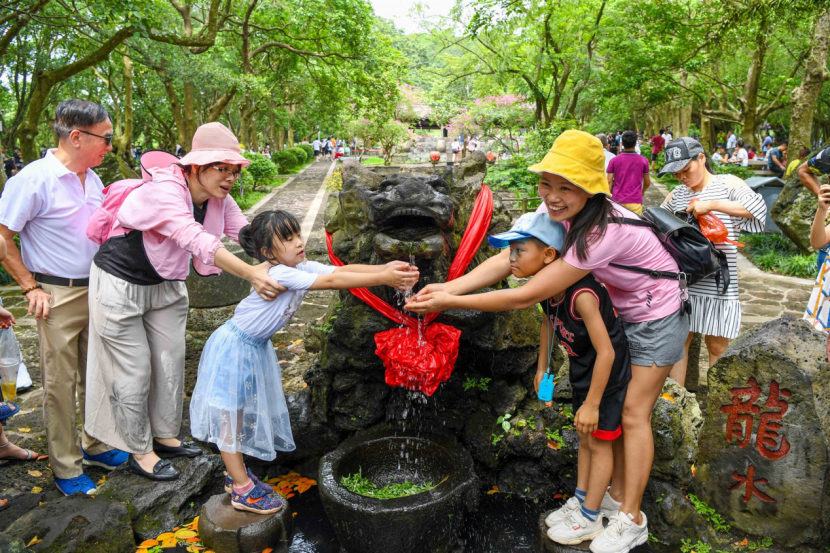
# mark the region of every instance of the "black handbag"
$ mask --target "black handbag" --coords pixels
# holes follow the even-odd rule
[[[725,253],[715,248],[696,225],[689,224],[663,208],[658,207],[645,209],[642,220],[622,217],[609,217],[610,222],[651,228],[666,249],[678,264],[679,269],[678,273],[622,265],[611,263],[614,267],[649,275],[653,278],[679,280],[681,287],[681,293],[685,296],[687,286],[695,284],[706,278],[714,275],[718,288],[725,294],[730,282],[729,271]]]

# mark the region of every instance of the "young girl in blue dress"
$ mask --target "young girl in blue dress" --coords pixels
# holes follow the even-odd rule
[[[300,307],[308,290],[341,289],[387,285],[402,289],[414,285],[418,277],[417,269],[404,262],[392,262],[386,265],[349,265],[337,268],[305,259],[304,243],[297,219],[285,211],[266,211],[256,216],[251,224],[239,231],[240,242],[247,254],[256,259],[272,263],[269,275],[287,289],[272,301],[265,301],[254,291],[238,305],[232,318],[212,334],[203,351],[190,407],[191,431],[194,438],[216,444],[227,469],[225,488],[231,495],[233,508],[264,514],[280,511],[284,503],[280,495],[261,482],[244,466],[243,453],[268,461],[274,460],[277,451],[290,451],[295,449],[287,407],[281,384],[281,371],[270,337],[286,324]]]

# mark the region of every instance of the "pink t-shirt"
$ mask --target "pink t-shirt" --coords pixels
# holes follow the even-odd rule
[[[631,225],[610,223],[601,241],[590,243],[587,259],[579,261],[573,246],[563,257],[564,261],[577,268],[591,271],[595,278],[606,286],[616,309],[624,321],[633,323],[659,319],[668,316],[681,308],[678,281],[666,279],[655,279],[643,274],[608,266],[612,263],[664,271],[678,272],[678,265],[650,229]],[[620,206],[614,205],[615,216],[638,218],[636,214]],[[544,202],[536,212],[547,212]],[[566,229],[569,224],[565,222]]]

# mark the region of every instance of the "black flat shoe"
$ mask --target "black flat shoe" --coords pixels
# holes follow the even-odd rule
[[[135,459],[130,454],[128,465],[129,471],[155,481],[169,481],[177,479],[179,475],[178,471],[174,468],[169,460],[160,460],[154,465],[152,473],[145,471]]]
[[[160,457],[195,457],[200,455],[204,452],[192,442],[188,442],[182,441],[180,446],[167,446],[153,439],[153,451]]]

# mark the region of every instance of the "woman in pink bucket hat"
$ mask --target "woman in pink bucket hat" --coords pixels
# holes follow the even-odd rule
[[[189,299],[185,283],[191,262],[200,275],[215,275],[225,270],[248,281],[265,300],[274,299],[283,289],[267,275],[268,266],[250,266],[226,250],[219,238],[225,235],[238,242],[239,231],[249,223],[229,193],[241,171],[250,161],[241,156],[238,139],[224,125],[214,122],[199,127],[193,138],[191,151],[176,163],[151,169],[152,179],[129,194],[116,215],[119,225],[131,231],[107,239],[93,259],[90,278],[90,311],[85,430],[91,435],[130,453],[129,470],[153,480],[173,480],[179,475],[166,456],[198,456],[202,451],[191,443],[183,443],[177,438],[181,428],[185,355],[185,330]]]

